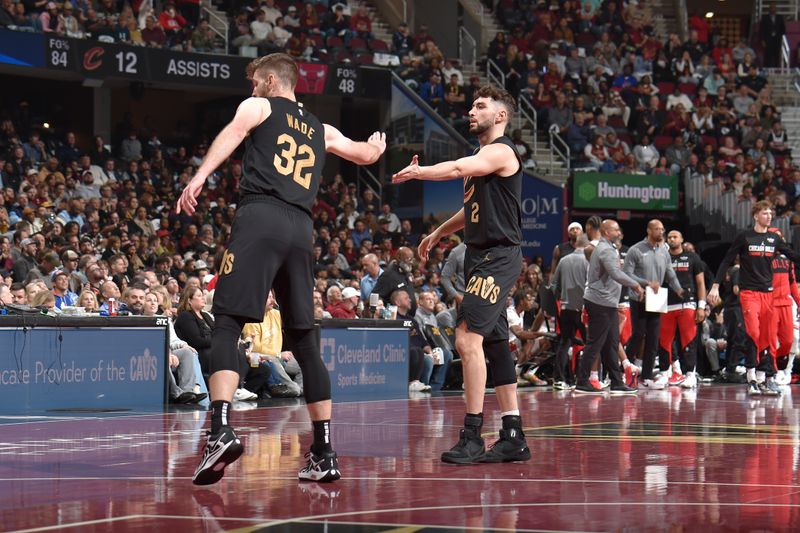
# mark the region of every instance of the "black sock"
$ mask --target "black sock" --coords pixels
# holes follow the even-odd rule
[[[317,455],[324,453],[332,452],[333,450],[330,441],[330,420],[325,420],[321,421],[312,421],[313,429],[313,442],[311,448],[312,452]]]
[[[473,432],[476,436],[480,437],[482,427],[483,423],[483,413],[474,414],[466,413],[464,420],[464,424],[465,428]]]
[[[218,433],[223,426],[229,426],[228,418],[228,414],[230,410],[231,403],[223,400],[216,400],[211,402],[212,418],[211,433],[214,434]]]
[[[503,429],[516,429],[521,430],[522,428],[521,417],[518,415],[506,415],[502,417],[502,425]]]

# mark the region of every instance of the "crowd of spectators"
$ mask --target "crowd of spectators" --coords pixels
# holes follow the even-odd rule
[[[228,25],[227,33],[218,27],[215,32],[206,13],[202,13],[198,0],[169,0],[163,3],[150,0],[137,0],[131,3],[108,0],[93,2],[87,0],[45,1],[2,0],[0,7],[0,26],[23,31],[36,31],[81,39],[85,38],[103,41],[184,51],[253,55],[281,51],[308,61],[373,63],[374,54],[388,52],[389,44],[375,38],[372,29],[372,19],[365,5],[351,8],[344,2],[255,0],[247,2],[222,2],[218,5]],[[250,47],[252,52],[241,48]]]
[[[634,174],[683,174],[703,175],[709,183],[719,181],[743,198],[767,198],[777,205],[792,207],[800,192],[795,185],[800,179],[792,160],[787,135],[756,52],[745,38],[734,44],[712,29],[705,16],[696,12],[689,20],[689,37],[683,43],[675,33],[660,41],[653,28],[653,13],[646,1],[554,2],[501,1],[495,5],[495,13],[508,30],[497,33],[486,54],[505,74],[507,88],[520,98],[529,100],[537,111],[540,130],[554,132],[569,148],[574,166],[607,172]],[[531,150],[521,141],[517,143],[522,153]]]
[[[0,6],[0,26],[20,31],[34,31],[79,39],[93,39],[101,41],[169,49],[201,52],[224,51],[224,44],[210,27],[207,18],[201,18],[199,2],[190,0],[165,2],[161,10],[156,12],[156,4],[151,0],[140,0],[129,3],[106,0],[91,2],[87,0],[69,0],[58,2],[42,0],[27,1],[3,0]]]

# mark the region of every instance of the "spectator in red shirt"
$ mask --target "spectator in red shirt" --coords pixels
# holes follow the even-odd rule
[[[361,5],[358,9],[356,15],[352,16],[350,21],[351,29],[356,37],[358,37],[368,41],[372,40],[374,36],[372,32],[371,19],[368,14],[366,6]]]
[[[183,36],[182,29],[188,22],[179,14],[178,14],[174,5],[168,4],[166,8],[159,16],[159,24],[165,33],[168,43],[168,47],[171,47],[181,42]]]
[[[732,48],[728,45],[728,41],[725,37],[721,37],[718,44],[714,48],[711,53],[712,58],[717,65],[721,65],[722,60],[725,55],[732,56]]]
[[[332,303],[327,309],[333,318],[353,319],[357,318],[357,308],[360,295],[358,290],[352,287],[347,287],[340,291],[341,296],[341,300],[336,303]],[[330,300],[331,289],[328,290]],[[338,287],[330,287],[335,288],[338,290]]]
[[[697,40],[701,43],[708,43],[710,28],[710,24],[700,11],[695,11],[691,18],[689,20],[689,27],[697,32]]]

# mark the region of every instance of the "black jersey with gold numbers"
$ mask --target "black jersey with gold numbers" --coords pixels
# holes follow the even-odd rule
[[[247,139],[243,163],[243,176],[240,183],[240,192],[243,197],[250,195],[266,195],[275,197],[310,213],[314,199],[317,195],[326,153],[324,128],[321,122],[298,103],[282,97],[270,97],[271,115],[251,131]]]
[[[522,240],[521,219],[522,165],[514,144],[509,137],[503,135],[490,144],[499,143],[506,144],[513,151],[518,163],[518,170],[509,177],[501,177],[495,173],[484,176],[471,176],[464,179],[465,242],[470,246],[482,249],[498,246],[519,246]]]

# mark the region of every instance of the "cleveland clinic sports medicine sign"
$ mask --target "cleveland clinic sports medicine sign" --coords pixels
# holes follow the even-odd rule
[[[320,350],[322,359],[330,375],[333,402],[403,398],[407,398],[408,390],[408,350],[410,321],[350,320],[322,320],[320,330]]]
[[[678,209],[678,176],[636,175],[597,173],[576,173],[573,180],[573,208],[602,209],[666,211]]]

